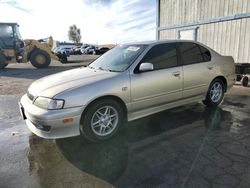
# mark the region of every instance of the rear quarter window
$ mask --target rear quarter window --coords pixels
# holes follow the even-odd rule
[[[203,55],[203,60],[204,62],[211,61],[211,55],[210,51],[206,48],[204,47],[199,45],[201,51],[202,57]]]

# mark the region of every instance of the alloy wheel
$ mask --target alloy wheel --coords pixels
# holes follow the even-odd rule
[[[212,86],[210,92],[210,99],[213,100],[211,101],[215,103],[217,102],[221,99],[223,91],[223,88],[220,82],[215,82]]]
[[[106,136],[112,133],[115,129],[117,127],[119,118],[117,110],[114,107],[110,106],[104,106],[100,108],[96,110],[96,111],[92,117],[91,122],[91,128],[94,133],[99,136]]]

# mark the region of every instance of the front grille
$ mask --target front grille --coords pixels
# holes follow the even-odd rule
[[[27,95],[30,100],[33,101],[34,97],[33,95],[28,92],[27,91]]]

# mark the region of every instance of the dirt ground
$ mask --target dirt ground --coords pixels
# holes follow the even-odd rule
[[[0,73],[0,80],[1,78],[0,87],[0,95],[13,95],[21,93],[25,93],[27,89],[27,86],[30,85],[31,81],[38,78],[58,72],[59,72],[82,66],[87,66],[90,62],[99,57],[100,56],[94,55],[74,55],[69,58],[70,63],[66,64],[61,64],[60,62],[56,61],[52,61],[51,65],[47,68],[38,70],[29,63],[17,64],[9,64],[6,69],[2,70]],[[16,78],[21,78],[19,79],[14,79]]]

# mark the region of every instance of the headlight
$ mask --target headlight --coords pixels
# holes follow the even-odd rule
[[[35,105],[41,108],[46,109],[52,110],[57,109],[62,109],[64,104],[64,100],[54,99],[47,98],[43,97],[39,97],[34,101],[34,105]]]

